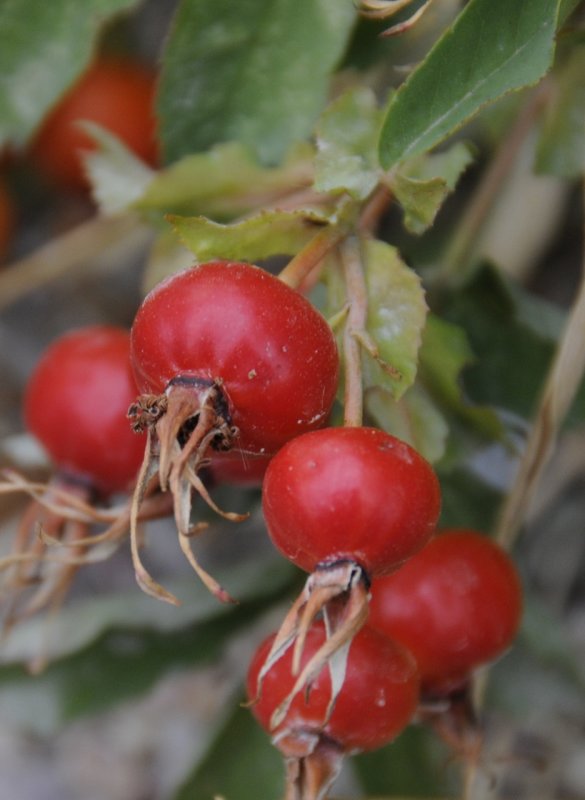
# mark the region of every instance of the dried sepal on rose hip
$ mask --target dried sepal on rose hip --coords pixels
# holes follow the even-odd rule
[[[90,326],[63,334],[46,349],[29,380],[24,397],[24,414],[26,426],[42,445],[53,462],[54,472],[49,484],[35,483],[13,472],[5,472],[0,492],[24,491],[34,499],[22,518],[11,553],[1,560],[4,571],[2,588],[12,596],[4,616],[5,628],[45,607],[55,607],[61,602],[79,566],[111,552],[100,546],[117,544],[127,532],[129,521],[129,504],[119,508],[108,508],[108,501],[113,495],[131,490],[140,466],[145,439],[129,430],[126,417],[127,406],[137,391],[130,363],[130,332],[111,326]],[[90,535],[90,526],[96,523],[106,525],[106,531]],[[155,511],[156,500],[151,497],[144,511],[146,516]],[[61,545],[49,552],[49,544]]]
[[[269,535],[276,546],[290,561],[311,574],[302,593],[293,605],[274,640],[264,668],[265,673],[293,646],[293,673],[297,676],[287,701],[291,702],[337,652],[347,644],[364,623],[368,614],[368,596],[371,579],[395,570],[426,543],[434,531],[440,508],[440,492],[437,478],[431,466],[409,445],[378,429],[362,427],[325,428],[294,439],[282,448],[268,466],[263,485],[263,509]],[[327,638],[301,669],[301,659],[307,633],[312,621],[322,611],[327,624]]]
[[[174,500],[174,512],[181,548],[205,584],[220,600],[230,600],[229,595],[201,568],[191,550],[190,539],[195,529],[190,521],[192,492],[200,494],[215,510],[230,519],[242,519],[242,515],[224,513],[216,507],[202,483],[199,472],[210,463],[215,453],[229,453],[245,459],[267,459],[292,437],[325,425],[334,400],[338,379],[338,354],[333,334],[323,317],[304,297],[262,269],[246,263],[214,261],[177,274],[164,281],[149,294],[138,311],[132,329],[132,363],[141,395],[128,412],[136,430],[147,430],[148,442],[134,503],[134,520],[141,503],[144,489],[155,475],[163,491],[170,490]],[[154,581],[141,563],[135,529],[132,525],[133,558],[138,581],[145,591],[174,604],[177,599]]]
[[[372,581],[369,624],[384,634],[403,644],[413,655],[420,670],[422,698],[421,717],[427,721],[458,750],[469,755],[477,754],[481,743],[470,695],[470,676],[475,669],[500,657],[510,646],[519,628],[522,610],[522,591],[520,579],[513,561],[497,543],[476,531],[465,529],[450,529],[438,533],[426,546],[395,573]]]
[[[338,772],[345,755],[379,748],[393,740],[412,719],[418,704],[418,675],[414,661],[406,650],[366,626],[353,639],[342,658],[346,660],[343,683],[339,691],[334,687],[338,679],[335,663],[330,663],[315,674],[306,692],[297,695],[290,705],[286,700],[296,680],[292,667],[292,654],[290,650],[266,671],[265,667],[275,636],[270,636],[256,651],[248,671],[247,688],[252,711],[285,758],[287,777],[287,799],[318,800],[325,797]],[[308,628],[301,664],[308,663],[321,648],[327,639],[323,622],[315,622]],[[259,676],[263,670],[262,691],[258,693]]]

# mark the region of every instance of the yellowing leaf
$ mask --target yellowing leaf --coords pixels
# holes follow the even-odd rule
[[[313,173],[311,161],[314,152],[310,146],[295,148],[281,167],[272,169],[259,166],[248,147],[235,143],[229,143],[216,146],[206,152],[186,156],[171,166],[158,173],[134,207],[143,212],[189,214],[204,214],[211,217],[232,218],[253,208],[264,205],[291,188],[311,184]]]
[[[317,153],[315,161],[315,187],[318,191],[347,192],[358,200],[368,196],[378,183],[381,172],[378,162],[376,144],[381,122],[381,114],[377,106],[375,95],[368,89],[361,87],[349,91],[336,100],[323,114],[317,128]]]
[[[415,234],[421,234],[430,227],[447,196],[452,192],[460,176],[472,161],[472,154],[470,148],[462,142],[458,142],[452,147],[441,153],[429,154],[407,161],[400,170],[390,173],[389,184],[404,211],[404,224],[407,230]]]
[[[449,429],[445,418],[422,384],[416,381],[397,403],[387,391],[378,386],[368,389],[365,396],[365,406],[369,415],[379,427],[411,445],[432,464],[444,456]]]
[[[202,217],[187,217],[169,216],[168,218],[184,245],[192,251],[200,262],[216,258],[235,259],[253,262],[276,255],[292,255],[306,245],[327,222],[327,217],[312,211],[264,211],[255,216],[238,223],[223,225]]]
[[[398,372],[397,376],[392,376],[375,359],[365,356],[363,361],[364,387],[381,386],[387,389],[397,400],[414,381],[417,369],[418,354],[427,312],[425,297],[419,276],[403,262],[395,248],[378,240],[371,240],[363,243],[363,255],[368,297],[367,331],[377,346],[381,360]]]

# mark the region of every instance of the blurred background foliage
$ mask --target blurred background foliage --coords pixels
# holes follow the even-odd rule
[[[23,431],[19,402],[28,376],[46,344],[68,328],[100,321],[129,326],[145,289],[167,274],[211,254],[256,259],[293,254],[306,243],[307,206],[296,219],[286,210],[266,219],[245,219],[295,192],[329,192],[310,208],[312,223],[330,224],[340,193],[362,201],[383,177],[397,201],[380,217],[379,238],[398,250],[373,250],[368,261],[372,327],[391,360],[404,356],[412,386],[385,384],[373,364],[365,376],[367,419],[409,440],[435,462],[443,487],[442,525],[473,527],[507,541],[523,575],[527,600],[522,630],[514,649],[489,671],[482,711],[486,731],[484,759],[468,798],[576,799],[585,797],[585,542],[585,388],[583,384],[583,176],[585,164],[585,47],[583,3],[565,1],[435,0],[416,25],[399,37],[380,38],[389,23],[360,18],[353,0],[146,0],[53,0],[4,0],[0,5],[0,146],[5,146],[1,170],[16,210],[11,241],[0,276],[0,460],[40,478],[49,475],[45,457]],[[249,521],[235,528],[196,508],[212,527],[199,543],[201,558],[241,602],[237,607],[221,607],[199,586],[182,560],[169,522],[150,524],[148,557],[160,577],[184,602],[178,610],[158,603],[137,590],[127,550],[81,572],[65,607],[56,619],[32,618],[12,633],[0,651],[0,795],[27,800],[278,799],[283,788],[280,758],[242,704],[242,678],[255,645],[277,624],[303,577],[277,557],[265,539],[257,489],[215,488],[220,506],[253,510]],[[104,131],[93,131],[101,148],[87,161],[93,196],[63,191],[38,175],[26,148],[43,118],[98,52],[130,54],[159,70],[157,108],[164,169],[156,175]],[[414,724],[391,746],[348,762],[334,792],[344,798],[440,798],[461,796],[465,767],[430,730]],[[412,270],[422,277],[431,315],[405,319],[400,343],[384,337],[380,310],[407,287]],[[535,431],[545,438],[532,470],[541,478],[520,491],[514,477]],[[4,495],[0,515],[2,552],[7,551],[25,501]],[[314,302],[331,312],[340,305],[333,271],[314,291]],[[52,659],[44,673],[31,677],[25,667],[42,646]],[[521,526],[506,528],[504,509],[520,512]],[[173,212],[178,239],[163,216]]]

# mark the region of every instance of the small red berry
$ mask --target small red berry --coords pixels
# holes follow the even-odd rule
[[[400,642],[412,652],[419,666],[423,686],[430,694],[442,694],[458,688],[474,668],[500,656],[512,642],[520,623],[522,602],[521,584],[515,566],[507,554],[495,543],[486,537],[470,530],[449,530],[438,535],[398,571],[373,583],[369,623],[381,632]]]
[[[139,390],[146,393],[161,394],[178,378],[197,379],[206,382],[220,381],[232,424],[238,428],[237,447],[254,453],[273,452],[292,437],[325,424],[335,396],[338,376],[338,355],[333,335],[325,320],[305,298],[265,271],[249,264],[216,261],[176,274],[162,283],[149,294],[138,311],[132,330],[132,358]]]
[[[32,156],[41,170],[58,184],[78,189],[85,189],[88,183],[79,154],[97,149],[95,142],[77,123],[84,120],[96,123],[116,135],[138,156],[151,165],[156,165],[158,157],[154,108],[155,74],[142,64],[126,60],[102,58],[92,64],[49,114],[37,134],[32,146]]]
[[[143,457],[144,437],[135,435],[129,428],[125,412],[136,395],[136,387],[130,364],[130,340],[128,331],[108,326],[93,326],[66,333],[48,347],[31,376],[25,393],[24,412],[27,427],[43,445],[60,471],[85,481],[104,494],[128,489],[135,478]]]
[[[55,465],[55,472],[46,485],[33,483],[10,471],[4,473],[3,491],[25,491],[33,497],[20,522],[11,553],[3,559],[10,590],[3,620],[3,635],[21,620],[45,609],[53,616],[59,608],[80,566],[108,556],[109,550],[105,545],[117,546],[128,528],[130,505],[109,509],[101,502],[114,493],[128,490],[134,484],[143,458],[144,438],[133,433],[128,426],[126,414],[128,406],[137,393],[130,364],[130,332],[111,326],[91,326],[64,334],[47,348],[29,380],[24,399],[24,414],[27,427],[45,448]],[[149,496],[146,519],[168,513],[156,497]],[[45,647],[29,665],[35,672],[45,667],[49,653]],[[106,524],[106,529],[95,535],[90,529],[95,523]],[[56,552],[49,552],[56,541],[60,545]]]
[[[210,590],[223,601],[231,598],[197,563],[189,545],[193,530],[191,520],[191,493],[196,490],[214,510],[235,521],[243,515],[222,513],[213,502],[198,474],[213,458],[214,453],[228,451],[242,459],[270,456],[292,437],[325,424],[335,397],[338,377],[338,357],[335,339],[326,321],[304,297],[267,272],[247,263],[214,261],[171,276],[148,295],[138,311],[132,329],[132,361],[141,396],[129,411],[135,430],[149,430],[149,449],[136,490],[134,509],[138,509],[148,478],[157,472],[161,490],[172,490],[179,541],[190,562]],[[130,531],[138,583],[149,593],[173,603],[177,600],[151,579],[138,558],[135,514]]]
[[[263,485],[263,509],[269,533],[275,545],[292,562],[309,573],[318,566],[348,560],[360,565],[370,577],[391,572],[426,543],[435,528],[440,508],[440,493],[438,481],[432,467],[409,445],[378,429],[350,427],[325,429],[296,438],[283,447],[269,465]]]
[[[310,686],[308,692],[297,694],[290,706],[283,721],[274,728],[271,724],[272,715],[288,695],[296,679],[292,672],[292,653],[291,649],[269,669],[263,678],[259,697],[252,707],[252,711],[263,727],[280,741],[310,732],[330,738],[346,752],[377,749],[395,738],[411,719],[418,704],[418,676],[414,661],[406,651],[375,631],[365,627],[353,639],[350,646],[344,682],[330,717],[326,719],[328,707],[331,697],[331,679],[328,667],[323,668]],[[258,649],[251,663],[247,679],[248,695],[252,701],[257,697],[259,675],[274,640],[272,635]],[[319,622],[313,624],[307,635],[301,666],[305,665],[325,641],[324,625]],[[285,740],[283,746],[285,750],[289,743]]]
[[[270,663],[281,658],[284,648],[294,639],[293,668],[297,671],[305,637],[311,622],[322,611],[328,622],[328,646],[318,654],[324,664],[355,636],[367,619],[370,578],[392,572],[425,544],[434,530],[440,510],[440,490],[433,468],[410,446],[381,430],[361,427],[343,427],[310,432],[289,442],[275,455],[267,469],[263,485],[263,510],[269,534],[276,547],[293,563],[311,573],[303,590],[283,621],[269,657]],[[290,697],[300,692],[309,676],[302,671]]]

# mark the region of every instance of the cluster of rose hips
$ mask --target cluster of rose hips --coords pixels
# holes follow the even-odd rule
[[[463,687],[475,667],[497,657],[511,643],[519,622],[522,591],[510,558],[487,538],[468,530],[434,534],[440,510],[440,487],[432,467],[410,446],[381,430],[367,427],[326,427],[338,384],[338,352],[330,327],[307,299],[267,272],[248,264],[217,261],[174,275],[152,290],[138,311],[130,334],[103,326],[69,334],[50,347],[29,383],[25,406],[28,427],[45,446],[59,469],[49,492],[35,492],[42,505],[47,538],[69,545],[77,559],[62,559],[61,592],[79,555],[94,542],[119,542],[129,528],[137,580],[146,592],[169,602],[178,602],[141,565],[138,521],[173,512],[182,550],[211,591],[222,601],[231,598],[199,564],[192,551],[191,497],[199,494],[216,509],[200,474],[210,465],[242,477],[264,471],[263,510],[270,538],[287,559],[311,575],[277,633],[260,646],[249,669],[248,690],[252,710],[287,760],[287,797],[308,800],[324,798],[346,753],[377,748],[392,740],[412,719],[422,700],[448,697]],[[103,507],[104,498],[133,486],[133,499],[113,518]],[[90,521],[109,521],[107,533],[90,535],[83,526]],[[19,549],[23,553],[30,538],[23,527]],[[36,593],[32,603],[37,608],[48,595]]]
[[[502,655],[515,636],[521,615],[521,588],[516,569],[504,551],[485,536],[469,530],[449,530],[433,536],[441,502],[434,470],[408,445],[377,429],[355,427],[326,429],[302,436],[285,445],[269,464],[263,484],[263,509],[270,537],[288,559],[311,574],[304,591],[278,633],[267,640],[255,655],[248,676],[248,692],[255,714],[286,758],[290,797],[311,800],[324,797],[339,768],[343,754],[379,748],[393,740],[419,710],[452,740],[458,740],[462,750],[476,743],[471,718],[458,719],[473,669]],[[319,610],[325,623],[313,620]]]
[[[147,573],[139,555],[138,521],[174,512],[181,549],[207,586],[223,601],[230,597],[198,563],[192,551],[191,495],[195,491],[216,508],[201,478],[202,469],[217,462],[218,473],[254,471],[294,435],[324,425],[335,397],[339,362],[334,338],[325,320],[304,297],[264,270],[241,263],[213,262],[175,276],[153,290],[138,311],[131,333],[109,328],[91,328],[67,334],[48,349],[30,380],[25,399],[26,426],[42,442],[57,468],[49,487],[28,483],[15,474],[8,474],[2,491],[26,490],[36,499],[20,526],[13,554],[3,561],[8,573],[4,586],[15,590],[16,599],[8,620],[9,625],[37,609],[59,602],[77,565],[105,555],[131,531],[132,553],[137,579],[144,590],[171,603],[179,602]],[[132,489],[133,502],[111,509],[104,506],[109,497]],[[92,523],[108,523],[107,529],[96,534],[90,531]],[[33,595],[25,601],[19,589],[32,587]]]

